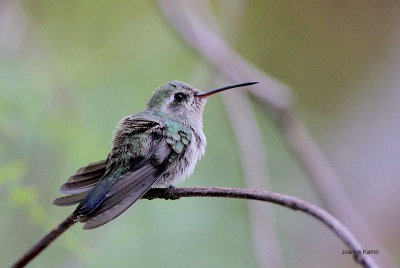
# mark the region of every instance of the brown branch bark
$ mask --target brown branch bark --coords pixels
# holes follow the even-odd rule
[[[12,266],[12,268],[18,268],[23,267],[26,265],[33,259],[38,255],[57,238],[68,229],[76,222],[75,218],[72,214],[65,219],[57,226],[53,229],[46,235],[42,238],[17,260]]]
[[[234,198],[264,201],[280,205],[294,210],[298,210],[312,216],[332,230],[353,253],[354,260],[364,267],[378,267],[373,259],[368,255],[358,254],[358,252],[363,250],[361,245],[350,231],[338,220],[330,214],[322,209],[312,204],[298,198],[286,195],[265,191],[245,189],[225,188],[216,188],[158,188],[150,189],[141,199],[157,199],[176,200],[185,197],[215,197]],[[62,222],[25,253],[12,267],[15,268],[23,267],[27,264],[46,248],[52,242],[76,222],[75,217],[71,215]]]

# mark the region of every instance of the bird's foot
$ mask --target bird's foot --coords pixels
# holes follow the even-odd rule
[[[175,189],[177,188],[172,185],[171,185],[166,188],[164,198],[167,200],[175,200],[180,198],[178,197],[173,193],[174,189]]]

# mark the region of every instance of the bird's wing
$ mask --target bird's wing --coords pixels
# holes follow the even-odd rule
[[[80,215],[78,220],[85,222],[84,229],[90,229],[98,227],[110,221],[118,216],[122,213],[138,200],[142,196],[147,192],[168,167],[168,164],[176,159],[174,156],[175,153],[172,148],[168,143],[167,138],[163,138],[153,146],[149,157],[135,165],[131,170],[120,177],[115,182],[105,194],[101,204],[91,213],[87,215]]]
[[[103,176],[106,170],[107,159],[101,161],[95,162],[88,165],[77,170],[77,172],[67,180],[67,182],[62,185],[59,192],[69,195],[55,199],[52,203],[59,206],[67,206],[76,204],[83,200],[88,193],[99,181]]]
[[[88,194],[99,182],[105,174],[107,170],[108,158],[107,159],[92,163],[87,166],[78,169],[76,173],[67,180],[60,188],[60,192],[68,195],[55,199],[53,202],[54,205],[63,206],[67,206],[74,205],[81,202]],[[151,120],[141,117],[139,112],[138,117],[136,117],[131,120],[126,120],[126,122],[129,122],[134,130],[132,134],[142,133],[148,130],[157,125],[158,125],[158,121]]]
[[[157,180],[167,169],[173,162],[178,160],[180,156],[190,142],[192,136],[190,130],[184,125],[177,122],[159,122],[155,124],[144,118],[136,118],[129,122],[124,122],[124,126],[131,126],[142,131],[123,137],[116,136],[115,141],[128,146],[130,148],[135,147],[137,148],[130,152],[124,150],[123,157],[119,154],[118,159],[121,160],[116,162],[111,152],[109,162],[117,163],[121,161],[129,160],[129,164],[116,164],[107,168],[106,174],[96,186],[80,204],[75,212],[81,222],[85,222],[84,229],[90,229],[98,227],[110,221],[118,216],[133,204],[145,193],[150,189]]]

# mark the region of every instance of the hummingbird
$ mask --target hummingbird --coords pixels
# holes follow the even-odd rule
[[[61,186],[60,192],[67,195],[56,199],[52,203],[59,206],[67,206],[79,204],[73,213],[74,218],[84,223],[83,229],[92,229],[103,225],[117,217],[137,201],[152,187],[170,187],[185,180],[193,171],[197,162],[205,154],[206,138],[203,132],[202,114],[209,96],[228,89],[252,85],[259,82],[247,82],[230,85],[203,92],[181,81],[172,81],[164,84],[155,90],[144,111],[124,117],[117,126],[113,136],[111,151],[105,160],[95,162],[81,168]]]

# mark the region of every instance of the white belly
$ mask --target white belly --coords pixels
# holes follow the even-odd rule
[[[201,158],[205,154],[206,140],[205,136],[203,132],[198,136],[195,136],[190,144],[187,145],[183,154],[179,158],[175,160],[167,170],[156,182],[153,187],[165,186],[166,187],[177,184],[184,181],[187,177],[191,175],[195,168],[196,164]]]

